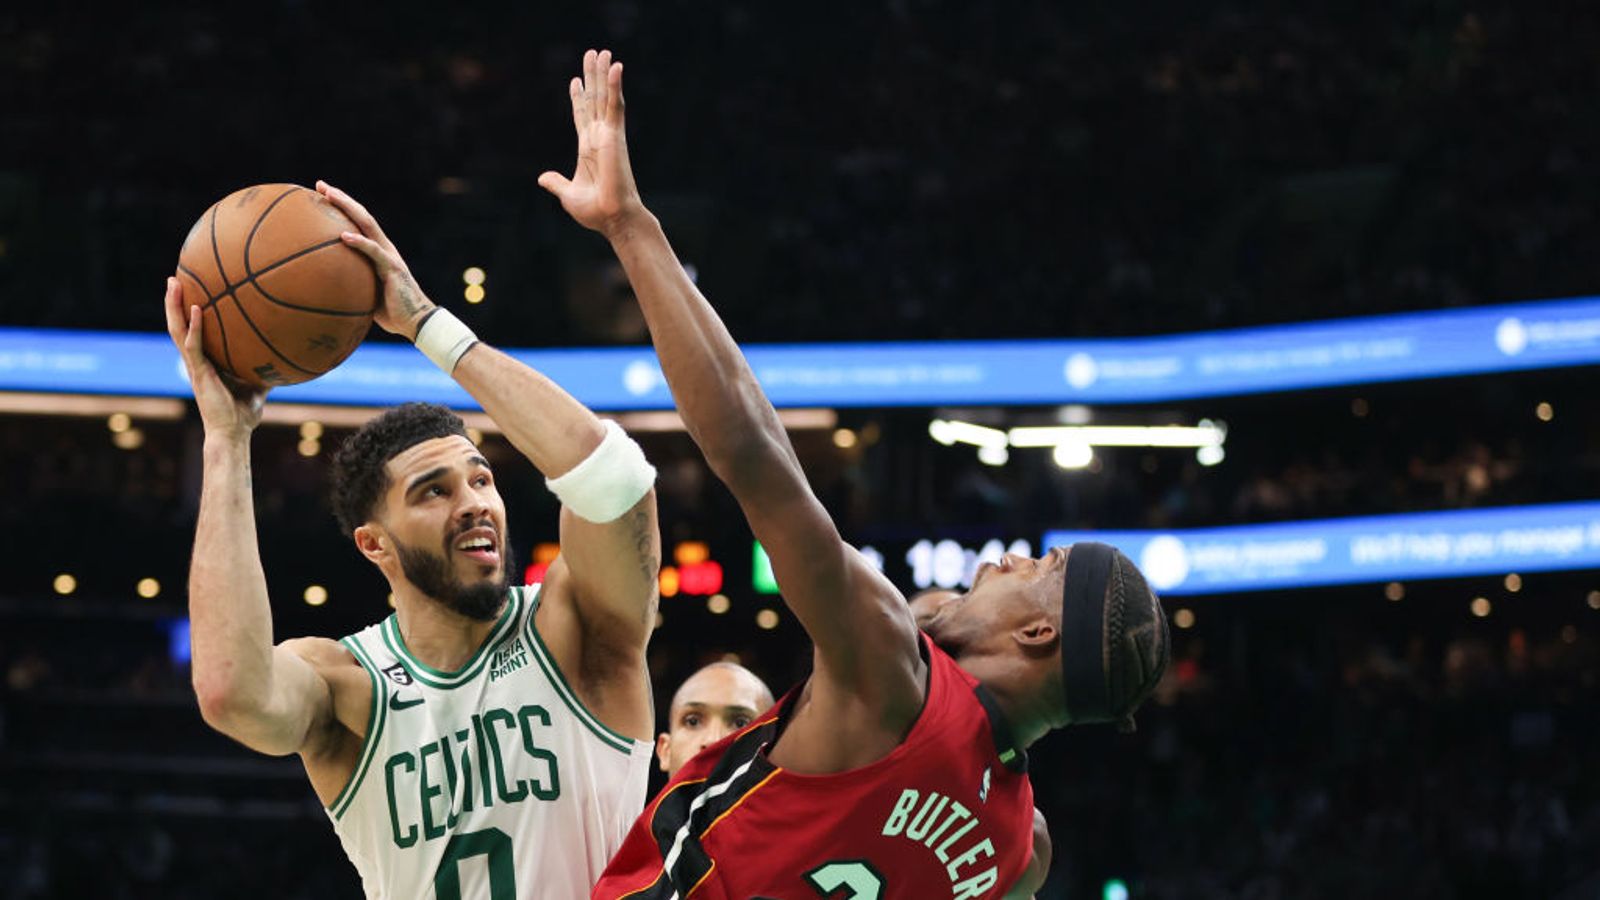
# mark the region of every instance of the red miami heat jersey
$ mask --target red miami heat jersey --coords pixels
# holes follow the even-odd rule
[[[765,900],[892,900],[999,898],[1020,878],[1032,856],[1033,798],[1024,752],[1014,745],[1010,729],[989,693],[923,634],[923,647],[930,671],[925,704],[906,739],[885,758],[855,770],[830,775],[800,775],[772,764],[767,756],[793,709],[801,688],[790,691],[773,709],[742,731],[702,751],[681,769],[639,818],[591,894],[592,900]]]

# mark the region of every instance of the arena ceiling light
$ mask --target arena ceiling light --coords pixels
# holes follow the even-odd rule
[[[1202,420],[1194,426],[1092,426],[1088,425],[1044,426],[1024,426],[1011,428],[1005,434],[1011,447],[1054,447],[1067,442],[1076,442],[1098,447],[1194,448],[1223,445],[1226,437],[1226,426],[1209,420]]]
[[[1193,448],[1202,465],[1214,465],[1222,461],[1227,429],[1224,423],[1202,418],[1197,425],[1135,426],[1080,425],[1021,426],[1004,429],[953,419],[933,419],[929,426],[929,436],[945,447],[960,443],[978,447],[981,460],[992,465],[1003,463],[1011,448],[1050,448],[1057,463],[1064,468],[1077,469],[1087,467],[1092,460],[1094,447]]]
[[[999,429],[957,420],[934,419],[929,426],[929,435],[936,441],[945,446],[950,446],[956,443],[963,443],[983,448],[1006,448],[1009,444],[1007,432]]]

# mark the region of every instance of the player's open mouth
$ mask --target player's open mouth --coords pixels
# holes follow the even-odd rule
[[[500,561],[496,535],[493,529],[484,527],[469,530],[457,538],[454,546],[456,550],[476,562],[488,565],[497,565]]]
[[[974,587],[984,578],[992,572],[1002,572],[1006,571],[1004,566],[995,562],[985,562],[980,564],[975,571],[972,586]]]

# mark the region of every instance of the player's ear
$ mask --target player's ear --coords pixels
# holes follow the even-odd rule
[[[368,523],[356,528],[353,534],[357,548],[368,560],[380,566],[392,553],[392,542],[380,526]]]
[[[1012,631],[1013,641],[1031,653],[1052,652],[1059,639],[1059,630],[1048,616],[1040,615]]]
[[[669,771],[669,757],[671,742],[670,734],[664,732],[658,735],[655,744],[655,750],[658,760],[659,770],[665,773]]]

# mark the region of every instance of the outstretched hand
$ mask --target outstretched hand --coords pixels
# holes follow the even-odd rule
[[[622,90],[622,63],[613,61],[610,50],[588,50],[583,58],[583,77],[572,79],[569,86],[579,151],[573,177],[569,178],[550,170],[540,175],[537,183],[559,199],[564,209],[580,224],[612,238],[644,209],[633,177],[626,144]]]
[[[203,352],[203,312],[199,305],[185,305],[181,283],[174,277],[167,278],[165,300],[165,313],[169,335],[180,352],[207,433],[234,438],[246,438],[260,422],[267,390],[252,388],[236,380],[223,377]]]
[[[316,182],[316,190],[355,224],[360,232],[342,232],[341,237],[345,244],[362,253],[371,261],[382,284],[383,298],[381,306],[374,314],[374,321],[386,331],[414,341],[422,320],[436,306],[421,290],[400,254],[376,220],[364,206],[342,190],[320,180]]]

